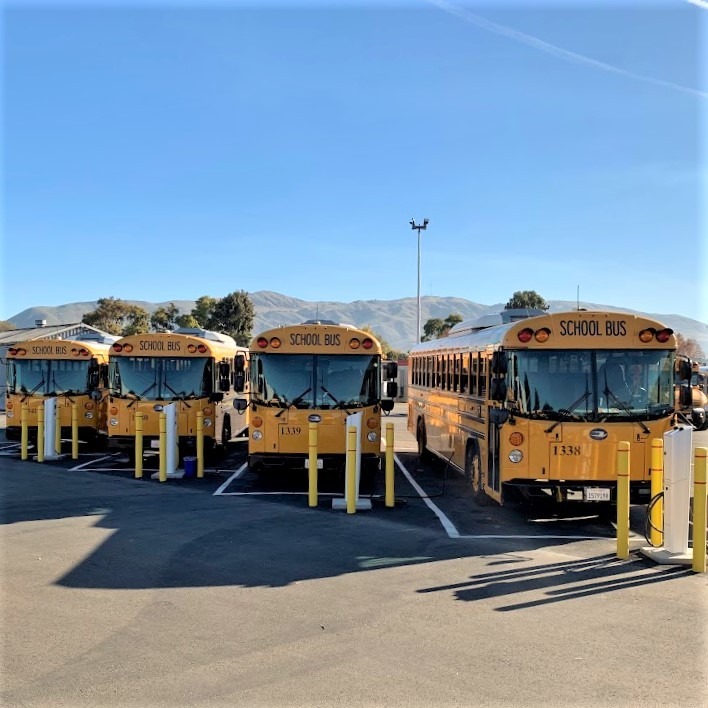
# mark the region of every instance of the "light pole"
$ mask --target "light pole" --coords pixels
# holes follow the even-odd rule
[[[418,230],[417,259],[417,319],[416,340],[416,344],[421,341],[421,311],[420,288],[420,274],[421,252],[421,247],[420,234],[421,230],[426,230],[430,219],[425,218],[422,224],[416,224],[412,218],[410,223],[413,230]]]

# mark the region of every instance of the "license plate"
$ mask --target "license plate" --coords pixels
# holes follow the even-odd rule
[[[151,448],[155,449],[159,449],[160,445],[160,443],[159,439],[157,440],[151,440],[150,443]]]
[[[583,489],[585,501],[610,501],[611,497],[611,491],[609,488],[591,487],[587,487]]]
[[[323,469],[323,461],[320,457],[317,460],[317,469]],[[309,458],[305,458],[305,469],[309,469],[310,465],[310,463]]]

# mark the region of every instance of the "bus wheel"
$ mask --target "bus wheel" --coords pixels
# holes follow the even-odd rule
[[[487,505],[489,498],[486,494],[483,487],[482,478],[481,460],[478,448],[474,442],[467,445],[465,460],[465,473],[471,484],[473,493],[473,497],[476,503],[481,506]]]
[[[419,459],[423,462],[428,462],[431,458],[429,451],[427,449],[427,435],[424,421],[422,418],[418,420],[416,438],[417,439]]]

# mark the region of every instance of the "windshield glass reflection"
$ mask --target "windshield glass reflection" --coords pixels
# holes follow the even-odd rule
[[[262,403],[306,409],[311,408],[350,408],[376,404],[380,397],[379,357],[375,356],[357,355],[258,354],[254,356],[254,361],[251,367],[252,389],[257,400]]]
[[[73,360],[10,360],[9,365],[8,380],[8,387],[11,393],[21,393],[26,394],[32,392],[37,395],[44,395],[61,394],[73,392],[84,392],[88,390],[88,377],[90,362],[86,360],[77,361]]]
[[[597,415],[628,416],[664,413],[673,406],[673,354],[669,351],[586,350],[558,351],[519,351],[511,357],[508,384],[515,400],[518,413],[553,418],[558,416],[588,419]]]
[[[211,360],[204,357],[183,357],[167,358],[145,357],[119,357],[111,361],[111,391],[113,395],[125,396],[129,395],[157,400],[205,396],[211,394]]]

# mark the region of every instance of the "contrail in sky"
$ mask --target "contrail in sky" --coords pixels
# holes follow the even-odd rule
[[[485,30],[508,38],[549,54],[565,61],[586,65],[590,67],[646,83],[675,90],[702,98],[708,98],[708,93],[697,89],[629,71],[575,52],[564,49],[533,36],[503,25],[493,22],[445,0],[427,0],[432,4],[444,11]],[[708,9],[708,0],[687,0],[692,3]]]

